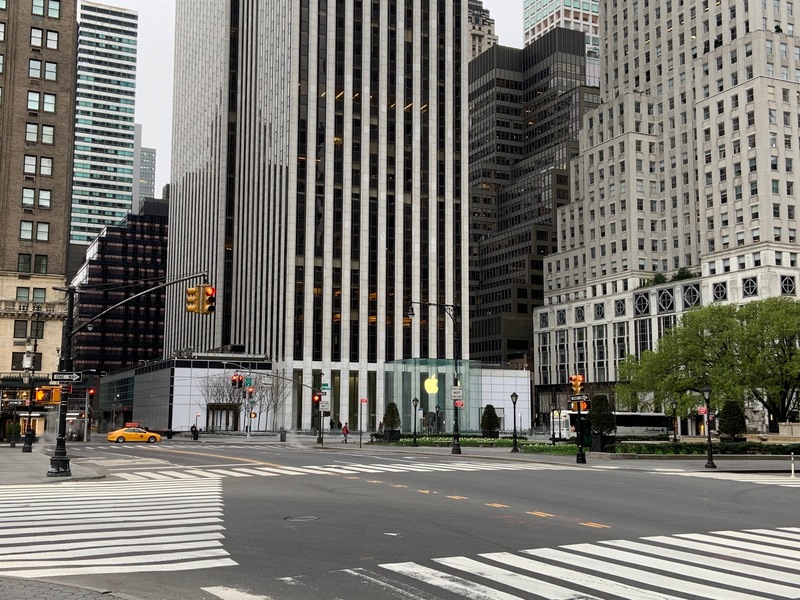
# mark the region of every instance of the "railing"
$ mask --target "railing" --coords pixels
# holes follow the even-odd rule
[[[66,314],[66,308],[63,302],[41,302],[19,301],[7,301],[0,301],[0,313],[7,315],[21,316],[26,315],[32,315],[37,312],[46,318],[49,316],[62,316]]]

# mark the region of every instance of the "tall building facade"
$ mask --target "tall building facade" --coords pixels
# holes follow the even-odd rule
[[[183,290],[173,286],[167,294],[165,354],[237,347],[249,354],[263,354],[294,377],[296,394],[282,417],[287,428],[310,428],[312,421],[311,387],[328,386],[332,414],[352,424],[357,422],[361,398],[366,398],[365,427],[383,418],[386,363],[409,358],[467,358],[467,67],[469,44],[466,0],[406,0],[260,1],[251,3],[177,0],[176,70],[168,277],[204,274],[217,289],[217,311],[212,317],[185,313]],[[410,301],[442,306],[415,305],[415,318],[407,316]]]
[[[156,162],[156,149],[143,147],[142,144],[142,126],[136,123],[135,130],[133,184],[133,195],[134,201],[133,212],[138,213],[143,206],[145,200],[155,198]]]
[[[530,322],[533,309],[544,302],[543,260],[555,251],[554,216],[558,208],[570,202],[569,161],[578,154],[578,137],[583,115],[598,103],[597,89],[585,86],[583,33],[557,27],[523,49],[494,46],[469,64],[470,80],[470,287],[471,357],[486,363],[505,364],[517,361],[530,364],[533,342]]]
[[[498,43],[498,37],[495,32],[495,21],[491,18],[489,10],[484,8],[482,0],[469,0],[468,5],[469,34],[470,38],[470,59],[474,59],[482,52]]]
[[[588,2],[575,0],[524,0],[523,13],[523,32],[525,45],[530,44],[550,30],[559,27],[583,32],[585,36],[586,76],[586,84],[593,86],[599,85],[600,71],[600,43],[599,22],[602,2],[598,0],[592,0]]]
[[[105,226],[118,223],[134,209],[134,126],[138,15],[135,11],[82,0],[80,9],[77,74],[77,98],[75,114],[75,139],[70,241],[72,245],[85,246],[91,244]],[[86,248],[78,248],[77,253],[81,256]]]
[[[85,261],[72,283],[81,290],[76,299],[76,318],[82,322],[99,315],[122,301],[162,282],[166,272],[168,229],[167,201],[150,199],[143,203],[139,214],[130,214],[116,226],[107,226],[86,250]],[[165,291],[160,289],[138,297],[98,319],[93,326],[82,329],[73,338],[74,367],[77,371],[92,369],[110,372],[160,358],[163,353],[164,309]]]
[[[0,332],[5,342],[0,349],[0,384],[3,400],[0,416],[0,436],[5,430],[3,422],[20,398],[27,398],[29,384],[22,379],[26,349],[32,342],[35,347],[35,384],[39,385],[41,376],[57,369],[64,313],[64,294],[52,288],[64,286],[71,181],[75,87],[75,52],[77,33],[75,3],[46,0],[12,2],[0,0],[0,213]]]
[[[535,387],[541,403],[564,405],[569,374],[584,373],[588,390],[609,388],[616,379],[619,360],[655,347],[659,338],[690,308],[718,302],[739,304],[776,295],[797,298],[800,249],[797,234],[797,175],[793,165],[800,164],[800,44],[794,34],[793,3],[780,0],[773,2],[639,2],[619,0],[607,3],[601,22],[603,53],[602,104],[586,118],[580,141],[581,154],[572,164],[573,202],[558,211],[558,253],[545,260],[546,305],[534,314],[536,349]]]

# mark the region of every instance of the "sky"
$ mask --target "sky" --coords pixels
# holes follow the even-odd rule
[[[135,10],[139,15],[136,110],[136,122],[143,126],[143,146],[156,149],[157,154],[156,177],[156,195],[160,197],[162,188],[169,180],[171,149],[172,88],[174,56],[174,28],[175,0],[93,0],[110,5]],[[522,26],[523,0],[483,0],[484,7],[488,9],[494,19],[500,45],[522,47],[523,43]]]

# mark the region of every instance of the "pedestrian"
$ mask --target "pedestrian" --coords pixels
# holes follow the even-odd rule
[[[197,441],[199,437],[197,426],[193,424],[190,429],[191,433],[192,440]]]
[[[342,429],[342,425],[341,421],[338,421],[337,424],[337,429],[340,430]]]
[[[349,429],[347,421],[342,428],[341,430],[343,437],[342,443],[347,443],[348,433],[349,435]]]
[[[330,431],[333,432],[334,430],[335,425],[335,421],[332,416],[330,420]]]

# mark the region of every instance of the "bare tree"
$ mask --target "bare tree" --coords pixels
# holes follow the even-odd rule
[[[272,432],[277,430],[278,414],[288,400],[292,397],[292,393],[294,386],[294,382],[290,377],[286,376],[284,370],[279,372],[265,375],[261,388],[263,393],[261,400],[262,404],[262,408],[269,422],[269,415],[272,414],[271,425]]]
[[[223,374],[206,377],[203,383],[202,393],[205,403],[203,407],[207,415],[209,412],[208,405],[227,405],[230,411],[242,405],[242,410],[247,410],[244,390],[231,386],[229,377]]]

